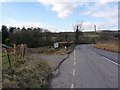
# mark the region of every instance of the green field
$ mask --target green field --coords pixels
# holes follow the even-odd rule
[[[85,36],[94,37],[92,38],[99,37],[99,35],[94,33],[84,33]]]

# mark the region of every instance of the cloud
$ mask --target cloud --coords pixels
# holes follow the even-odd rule
[[[101,28],[104,27],[102,28],[117,26],[118,22],[117,15],[117,10],[116,8],[118,7],[110,7],[108,3],[109,2],[116,2],[119,0],[88,0],[90,1],[86,0],[36,0],[39,2],[45,5],[50,6],[51,11],[52,11],[56,12],[58,17],[61,18],[65,18],[69,17],[73,12],[74,14],[75,9],[77,9],[77,8],[82,6],[83,5],[87,5],[87,9],[85,10],[83,11],[85,12],[80,12],[81,14],[79,15],[89,15],[93,17],[100,18],[104,18],[108,20],[108,22],[98,22],[100,21],[92,22],[84,22],[85,26],[85,28],[92,29],[94,24],[95,24],[99,27],[97,28]],[[12,23],[14,24],[12,25],[17,25],[17,24],[14,23],[18,23],[18,25],[19,26],[41,26],[49,29],[54,31],[59,30],[59,31],[62,30],[69,30],[67,29],[56,26],[53,26],[40,23],[22,23],[24,24],[15,21],[14,19],[9,19],[8,21]],[[95,2],[95,5],[94,6],[90,6],[87,2],[91,2],[89,1]],[[19,0],[1,0],[4,1],[21,1]],[[34,1],[32,0],[27,0],[30,1]],[[113,12],[114,10],[114,14]]]
[[[26,27],[24,28],[38,27],[45,29],[47,29],[53,32],[57,32],[70,30],[63,27],[50,25],[44,23],[36,22],[20,22],[12,18],[6,17],[4,16],[3,18],[4,24],[3,22],[1,23],[0,24],[0,30],[2,25],[6,25],[8,27],[12,26],[13,27],[17,27],[21,28]]]
[[[89,22],[87,23],[89,28],[94,26],[89,26],[91,25],[98,24],[99,28],[109,28],[116,27],[117,30],[118,24],[118,5],[119,4],[115,3],[111,5],[110,3],[106,2],[102,2],[98,3],[96,2],[94,6],[87,6],[89,7],[85,10],[83,11],[85,12],[80,12],[80,15],[88,15],[94,17],[92,18],[104,19],[107,21],[105,22],[96,21],[98,22]],[[111,1],[113,0],[108,0]]]
[[[79,7],[87,3],[88,2],[97,2],[96,6],[97,5],[96,7],[103,5],[104,5],[109,2],[116,2],[119,0],[38,0],[39,2],[44,4],[45,5],[51,5],[51,7],[52,5],[51,10],[57,12],[58,17],[61,18],[65,18],[71,15],[77,7]],[[88,14],[89,13],[90,15],[90,12],[85,12]]]
[[[66,18],[72,14],[73,12],[74,14],[74,12],[77,7],[81,7],[82,5],[86,5],[87,7],[86,11],[85,9],[84,12],[80,12],[80,15],[89,15],[96,18],[103,18],[108,20],[105,22],[95,21],[97,22],[84,22],[85,25],[84,26],[85,29],[93,29],[93,26],[94,24],[98,26],[98,29],[103,29],[101,28],[106,29],[112,27],[117,27],[118,25],[118,14],[117,9],[118,7],[116,6],[117,4],[111,7],[109,4],[109,2],[117,2],[120,0],[88,0],[90,1],[86,0],[85,1],[83,0],[57,0],[58,1],[54,0],[38,0],[39,2],[44,4],[45,5],[51,5],[51,10],[57,12],[58,17],[61,18]],[[96,4],[91,6],[90,6],[88,2],[93,2]],[[114,14],[113,12],[114,10]]]
[[[58,3],[54,4],[54,6],[52,7],[52,11],[54,11],[58,13],[58,17],[62,18],[66,18],[67,17],[72,13],[73,13],[74,10],[76,6],[69,4]]]
[[[38,0],[36,0],[0,0],[0,2],[34,2]]]
[[[108,29],[106,30],[110,29],[109,30],[113,28],[114,27],[116,27],[116,25],[110,23],[112,22],[84,22],[83,27],[85,30],[94,30],[94,25],[98,26],[97,27],[97,30],[101,30],[106,29],[104,30]]]
[[[2,18],[2,22],[7,23],[9,23],[14,24],[18,22],[15,20],[15,19],[4,16]]]
[[[47,1],[42,0],[38,0],[39,2],[44,4],[45,5],[51,5],[52,6],[51,10],[57,12],[58,17],[61,18],[65,18],[71,15],[78,6],[82,6],[84,4],[86,3],[79,3],[78,0],[68,0],[70,1],[66,0],[56,0],[58,1],[54,0],[50,0],[52,1],[46,0]]]

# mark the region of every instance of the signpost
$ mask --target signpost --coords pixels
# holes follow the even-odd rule
[[[59,46],[58,42],[54,43],[54,48],[58,48]]]

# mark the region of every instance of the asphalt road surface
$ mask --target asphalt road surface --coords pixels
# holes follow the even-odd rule
[[[92,45],[78,45],[77,47],[76,45],[74,52],[70,54],[69,58],[64,61],[61,65],[60,67],[58,76],[54,78],[53,79],[51,82],[51,88],[118,88],[118,70],[119,64],[117,63],[118,59],[118,54],[116,53],[112,53],[107,51],[96,49],[94,49]]]

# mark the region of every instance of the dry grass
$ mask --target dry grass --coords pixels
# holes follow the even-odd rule
[[[110,51],[120,53],[120,50],[118,48],[119,44],[118,46],[118,41],[101,41],[95,44],[96,49],[97,48]]]
[[[29,52],[33,53],[42,54],[55,55],[62,55],[67,54],[71,52],[72,52],[72,51],[74,47],[74,45],[72,45],[66,49],[64,47],[56,49],[52,47],[47,47],[33,48],[29,48]]]
[[[50,68],[48,64],[45,62],[37,58],[30,55],[28,57],[27,55],[24,59],[18,60],[17,61],[11,68],[7,69],[3,68],[2,77],[2,82],[3,88],[46,88],[48,84],[49,75],[51,74]]]

